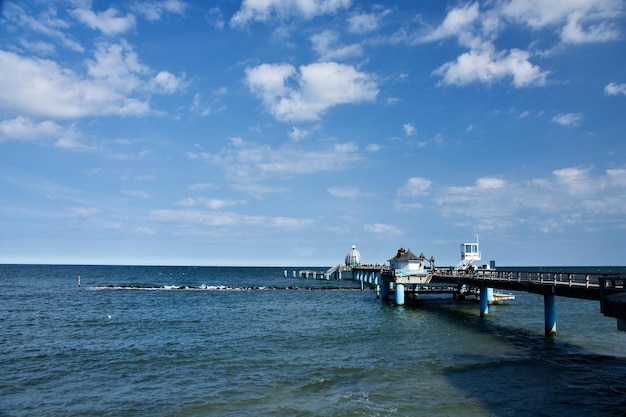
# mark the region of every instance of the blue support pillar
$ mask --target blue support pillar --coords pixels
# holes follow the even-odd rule
[[[403,306],[405,302],[404,297],[404,285],[402,284],[396,284],[395,295],[395,297],[396,305],[401,306]]]
[[[480,306],[480,316],[483,316],[488,315],[489,305],[488,288],[486,287],[481,287],[480,290],[480,298],[479,302]]]
[[[490,304],[494,303],[495,299],[494,293],[494,289],[492,288],[487,288],[487,295],[488,303]]]
[[[387,281],[382,281],[381,284],[381,299],[384,301],[388,301],[390,289],[390,283]]]
[[[545,294],[544,297],[544,305],[545,327],[545,336],[556,335],[556,308],[555,295],[551,294]]]

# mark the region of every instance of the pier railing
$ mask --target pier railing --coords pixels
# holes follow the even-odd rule
[[[457,271],[446,269],[436,269],[431,276],[431,282],[440,283],[452,283],[477,287],[486,287],[534,293],[546,296],[559,296],[600,301],[601,312],[606,316],[618,318],[618,323],[626,328],[626,275],[621,273],[579,272],[550,271],[545,269],[524,271],[501,269],[493,270],[483,269],[475,270]]]
[[[596,272],[572,272],[537,270],[522,271],[501,269],[493,270],[484,269],[460,271],[451,271],[447,269],[437,269],[432,273],[432,282],[455,282],[470,285],[488,285],[489,287],[532,292],[542,294],[548,293],[563,296],[586,299],[600,300],[601,290],[613,290],[624,291],[624,274],[611,274]]]

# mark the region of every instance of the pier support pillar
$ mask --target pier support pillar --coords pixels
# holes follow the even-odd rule
[[[387,281],[382,281],[381,284],[381,299],[384,301],[388,301],[389,297],[390,287],[390,283]]]
[[[544,306],[545,328],[545,335],[547,336],[556,335],[556,306],[555,295],[551,294],[545,294],[544,297]]]
[[[404,291],[404,285],[402,284],[396,284],[395,293],[395,297],[396,305],[401,306],[403,306],[405,302]]]
[[[488,315],[489,305],[489,299],[488,292],[489,288],[485,287],[481,287],[480,290],[479,304],[480,306],[480,316],[483,316]]]

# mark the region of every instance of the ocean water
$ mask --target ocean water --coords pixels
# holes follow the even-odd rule
[[[488,316],[480,319],[476,302],[453,302],[450,298],[424,299],[407,308],[380,303],[374,290],[360,291],[354,282],[304,280],[283,275],[284,268],[0,265],[0,416],[532,416],[623,416],[626,412],[626,333],[617,331],[615,320],[600,315],[598,302],[557,298],[557,336],[543,336],[543,305],[541,296],[516,292],[517,300],[491,307]]]

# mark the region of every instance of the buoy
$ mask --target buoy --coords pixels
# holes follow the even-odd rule
[[[82,277],[78,276],[78,287],[82,286],[81,285],[81,278]]]

